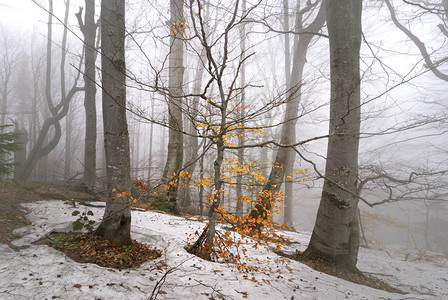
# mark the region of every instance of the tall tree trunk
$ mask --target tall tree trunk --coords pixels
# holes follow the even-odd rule
[[[298,116],[299,105],[301,98],[301,86],[308,47],[314,35],[310,34],[301,34],[295,44],[293,63],[290,79],[290,83],[287,92],[287,101],[283,126],[282,127],[280,142],[283,145],[291,145],[295,139],[295,127]],[[286,168],[288,164],[288,148],[282,147],[278,149],[268,180],[263,188],[267,195],[274,195],[279,192],[286,172]],[[302,30],[309,32],[317,32],[321,29],[325,22],[326,0],[321,3],[319,11],[312,23]],[[271,197],[262,197],[261,202],[256,205],[250,214],[251,217],[256,218],[259,216],[266,217],[267,211],[271,209]],[[301,14],[296,17],[301,19]]]
[[[96,85],[95,78],[96,74],[95,69],[95,63],[97,55],[97,51],[95,46],[96,32],[99,24],[95,22],[95,0],[85,0],[85,12],[84,23],[82,19],[82,7],[76,15],[82,33],[84,37],[84,79],[85,87],[84,104],[86,116],[85,141],[84,148],[83,178],[82,181],[89,189],[93,189],[96,181],[96,150],[97,132],[96,93]]]
[[[295,153],[293,149],[286,149],[287,154],[287,162],[285,168],[285,190],[283,212],[284,210],[284,223],[288,228],[293,226],[292,216],[293,194],[293,188],[292,175],[294,168],[295,157]],[[291,88],[290,84],[291,80],[291,66],[290,43],[290,38],[287,32],[284,37],[285,39],[285,82],[287,87]],[[283,0],[284,31],[289,31],[289,15],[288,0]],[[298,0],[297,5],[296,30],[298,31],[302,30],[302,18],[298,12],[300,9],[300,0]],[[290,142],[293,143],[295,142],[295,134],[296,136],[295,125],[294,128],[290,128],[293,132],[290,133]],[[298,41],[295,37],[294,41],[298,44]],[[297,46],[296,44],[293,46]]]
[[[168,184],[173,176],[177,176],[174,184],[170,186],[167,194],[168,199],[172,203],[174,211],[176,208],[176,199],[178,178],[178,174],[182,167],[183,156],[182,113],[182,99],[183,93],[182,89],[184,68],[183,63],[183,36],[185,28],[183,13],[183,0],[170,0],[170,30],[171,36],[170,41],[169,70],[169,101],[168,105],[169,123],[169,137],[167,158],[165,167],[163,173],[163,181]]]
[[[126,78],[125,55],[125,0],[111,0],[101,2],[101,40],[102,82],[103,116],[104,142],[106,157],[107,189],[109,193],[103,218],[95,234],[102,236],[120,246],[131,244],[130,236],[131,216],[130,204],[128,197],[117,197],[113,194],[125,191],[130,191],[130,161],[129,138],[126,116]]]
[[[358,198],[356,197],[358,172],[358,154],[360,123],[360,82],[359,55],[361,39],[361,23],[362,1],[340,0],[330,0],[327,12],[327,17],[330,46],[330,55],[331,89],[329,139],[328,144],[324,186],[317,217],[311,240],[306,252],[309,256],[325,258],[336,263],[347,269],[356,269],[357,256],[359,245],[359,233],[357,215]]]
[[[200,98],[198,97],[193,97],[191,107],[188,111],[190,122],[187,123],[187,130],[190,135],[186,137],[185,146],[184,169],[191,175],[195,172],[199,148],[200,146],[198,141],[196,124],[198,113],[198,109]],[[202,88],[202,81],[205,69],[203,63],[203,62],[207,60],[206,53],[206,49],[202,47],[196,71],[193,88],[193,94],[201,94]],[[188,186],[192,178],[188,177],[183,179],[185,184],[179,194],[182,199],[182,209],[186,208],[192,204],[191,193],[191,188]],[[209,10],[210,3],[209,1],[205,1],[203,6],[205,11],[204,20],[210,20],[210,8]],[[211,38],[213,37],[214,33],[210,33],[209,25],[208,27],[206,21],[204,24],[204,29],[207,35]],[[205,140],[204,142],[204,148],[205,146]],[[200,188],[200,194],[201,192],[201,186]],[[202,208],[201,203],[200,207]]]
[[[215,233],[216,233],[217,210],[220,206],[223,192],[223,181],[221,177],[221,168],[224,157],[224,142],[221,134],[220,135],[216,144],[217,150],[217,156],[214,162],[214,189],[213,193],[211,197],[211,202],[208,214],[208,218],[209,220],[206,241],[208,246],[206,254],[205,252],[206,259],[210,260],[213,249]],[[221,126],[222,129],[225,126]]]
[[[185,159],[184,168],[191,176],[194,172],[196,167],[196,161],[198,156],[199,146],[197,134],[196,127],[194,123],[197,118],[198,107],[199,101],[199,97],[194,97],[193,102],[189,111],[189,120],[190,120],[187,124],[187,130],[190,135],[186,137],[185,142]],[[190,176],[182,179],[183,181],[183,186],[181,189],[182,209],[186,208],[191,205],[191,196],[189,184],[191,180]],[[204,69],[201,62],[204,57],[205,59],[205,51],[201,51],[201,60],[198,64],[197,70],[194,83],[193,93],[198,94],[201,92],[201,86]]]
[[[71,153],[71,122],[70,109],[69,109],[66,116],[65,123],[66,126],[65,131],[65,157],[64,176],[67,181],[70,176],[70,171],[71,165],[70,167]],[[65,62],[67,50],[66,48],[67,32],[68,31],[64,31],[62,46],[61,52],[62,50],[60,69],[60,75],[61,79],[60,84],[61,98],[65,99],[66,95],[66,91],[65,70]],[[69,1],[66,2],[67,7],[65,11],[64,24],[66,25],[68,21],[69,9],[68,10]]]
[[[236,196],[237,200],[236,209],[236,216],[239,218],[243,217],[243,178],[242,174],[238,174],[236,179],[237,183],[236,188]],[[245,72],[245,64],[242,64],[240,68],[240,78],[241,98],[241,108],[238,113],[240,119],[243,119],[245,114],[244,108],[245,104],[245,87],[246,83]],[[244,60],[246,48],[246,34],[245,21],[240,26],[240,46],[241,56],[240,61]],[[244,148],[239,148],[237,155],[239,165],[242,166],[244,163]],[[244,146],[244,139],[243,132],[240,132],[241,135],[238,138],[238,146],[240,147]],[[246,0],[242,0],[242,15],[246,14]]]
[[[285,84],[288,88],[290,84],[291,68],[291,64],[290,43],[290,37],[289,33],[285,33],[284,35],[285,45],[285,54],[284,58],[285,62]],[[283,28],[285,32],[286,32],[290,30],[289,19],[289,6],[288,4],[289,0],[283,0]],[[301,0],[297,0],[298,6]]]

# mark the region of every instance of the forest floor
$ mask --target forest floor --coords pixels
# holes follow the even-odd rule
[[[159,294],[160,299],[213,299],[239,299],[243,298],[262,299],[268,296],[277,299],[331,299],[347,298],[364,299],[400,299],[408,297],[415,299],[443,299],[448,296],[448,259],[434,254],[399,250],[361,249],[358,266],[362,272],[357,278],[348,278],[351,274],[345,274],[321,262],[298,261],[282,258],[267,249],[248,249],[247,264],[260,267],[260,271],[249,273],[238,272],[233,265],[208,262],[188,254],[184,249],[188,235],[204,227],[204,223],[194,217],[184,218],[151,211],[133,211],[132,237],[136,239],[132,247],[110,251],[111,247],[102,241],[85,234],[67,238],[66,232],[71,229],[73,221],[78,217],[71,214],[75,211],[83,212],[92,211],[91,219],[99,221],[105,202],[89,202],[101,200],[101,196],[89,194],[79,188],[62,185],[44,185],[33,183],[25,186],[0,181],[0,282],[6,284],[0,290],[0,299],[14,299],[41,296],[57,296],[65,289],[64,298],[115,299],[125,295],[130,299],[146,299],[164,284],[164,288]],[[292,243],[283,247],[282,251],[292,257],[298,251],[304,251],[310,237],[309,233],[282,232],[292,238]],[[132,287],[132,280],[120,281],[120,273],[112,274],[111,268],[117,268],[125,276],[132,277],[137,283]],[[61,257],[62,253],[42,244],[49,244],[74,260]],[[80,272],[79,276],[70,277],[72,272]],[[359,282],[361,286],[344,280]],[[48,199],[58,199],[63,201],[48,201]],[[92,263],[103,267],[93,267]],[[109,275],[99,280],[105,273]],[[235,240],[241,238],[234,234]],[[31,281],[33,275],[37,281]],[[60,261],[59,266],[53,261]],[[149,281],[142,281],[146,276]],[[62,269],[68,272],[64,275]]]
[[[29,221],[26,217],[27,211],[21,204],[26,203],[52,199],[63,200],[88,201],[97,201],[101,200],[101,195],[94,195],[83,190],[82,187],[72,186],[65,184],[44,184],[32,182],[24,184],[17,184],[10,181],[6,181],[0,180],[0,242],[8,245],[14,247],[11,243],[12,240],[16,239],[20,236],[13,233],[14,230],[22,227],[31,225]]]

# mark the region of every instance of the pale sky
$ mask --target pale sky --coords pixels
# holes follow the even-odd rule
[[[14,27],[22,31],[32,32],[33,28],[36,26],[42,30],[46,30],[46,23],[49,15],[35,3],[31,0],[0,0],[0,23],[5,25]],[[70,24],[76,24],[75,14],[78,10],[79,6],[84,6],[84,1],[80,0],[70,0]],[[64,15],[64,0],[54,0],[54,9],[55,15],[62,19]],[[48,7],[48,1],[44,0],[36,0],[37,3],[41,3],[43,7]]]

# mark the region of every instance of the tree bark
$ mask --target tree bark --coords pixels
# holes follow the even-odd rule
[[[236,217],[241,218],[243,217],[243,182],[243,178],[242,174],[238,174],[236,178],[237,183],[236,188],[236,196],[237,200],[236,209]],[[245,112],[245,87],[246,83],[245,72],[245,64],[242,64],[240,68],[240,74],[241,102],[241,107],[238,112],[240,121],[244,118]],[[240,60],[243,61],[245,57],[246,45],[246,34],[245,21],[240,26],[240,46],[241,56]],[[244,148],[239,148],[237,154],[238,162],[241,167],[244,163]],[[244,146],[245,141],[244,140],[243,132],[241,130],[240,134],[241,134],[238,138],[238,146],[240,147]],[[246,0],[242,0],[242,15],[246,14]]]
[[[217,149],[217,156],[214,162],[214,189],[213,193],[211,197],[211,202],[208,215],[209,220],[207,233],[206,238],[206,242],[208,246],[207,251],[205,254],[205,258],[209,260],[211,259],[211,255],[213,251],[214,239],[216,231],[216,222],[218,214],[216,210],[220,207],[223,191],[223,181],[221,177],[221,168],[224,157],[224,142],[221,134],[218,138],[216,145]],[[224,125],[221,125],[221,129],[223,129]]]
[[[330,59],[331,89],[329,137],[327,152],[327,158],[323,191],[315,225],[309,246],[305,252],[308,256],[324,258],[336,263],[349,270],[355,270],[359,245],[359,233],[357,215],[358,198],[356,197],[357,191],[358,165],[358,153],[360,126],[360,82],[359,55],[361,39],[361,23],[362,1],[340,0],[330,0],[327,11],[327,18],[330,46]]]
[[[194,123],[197,118],[198,111],[199,97],[194,97],[193,102],[191,106],[191,111],[189,108],[189,117],[190,121],[186,124],[187,130],[190,135],[186,137],[184,146],[185,150],[185,159],[184,168],[191,176],[194,172],[196,167],[196,162],[198,155],[199,148],[199,144],[197,134],[196,127]],[[183,185],[179,193],[181,198],[181,209],[185,209],[191,205],[191,196],[189,184],[191,180],[190,176],[182,179],[183,181]],[[199,94],[201,90],[201,86],[204,69],[200,61],[198,64],[193,90],[193,93]],[[201,59],[206,55],[201,53]]]
[[[171,36],[170,40],[169,71],[169,101],[168,105],[169,121],[169,135],[167,159],[163,173],[163,180],[167,185],[174,178],[174,184],[169,185],[167,194],[168,200],[172,205],[174,210],[176,210],[176,196],[177,192],[178,174],[182,167],[183,155],[182,115],[183,77],[184,72],[183,59],[183,37],[185,26],[183,15],[183,0],[170,0],[170,30]]]
[[[95,69],[95,63],[97,55],[97,50],[95,46],[98,23],[95,23],[95,0],[85,0],[85,12],[84,23],[82,19],[82,8],[80,8],[79,12],[76,14],[81,31],[84,37],[84,73],[83,75],[85,87],[84,104],[86,117],[85,140],[84,150],[83,177],[82,181],[89,189],[93,189],[96,181],[96,152],[97,132],[96,93],[96,85],[95,78],[96,74]]]
[[[293,227],[292,213],[293,199],[293,189],[292,174],[294,169],[295,155],[296,154],[293,149],[286,149],[287,161],[285,168],[285,190],[283,210],[284,212],[284,224],[288,227]],[[291,80],[291,66],[290,43],[289,33],[285,33],[285,83],[288,88],[293,88],[290,86]],[[288,2],[287,0],[283,0],[284,30],[289,31],[289,15]],[[297,1],[296,25],[295,28],[298,31],[302,30],[303,24],[301,15],[299,13],[301,0]],[[296,131],[294,126],[289,134],[290,138],[290,143],[294,143],[295,139]],[[299,40],[295,38],[294,41],[295,42],[294,46],[296,47]],[[298,73],[301,82],[303,75]],[[301,99],[301,94],[297,96]],[[306,63],[303,60],[303,66]],[[301,102],[299,98],[297,102]],[[303,74],[303,67],[302,69]]]
[[[109,193],[102,222],[96,230],[96,234],[102,236],[120,246],[131,244],[130,230],[131,222],[131,213],[129,199],[125,197],[117,197],[113,194],[125,191],[130,191],[130,160],[129,137],[126,116],[126,84],[125,49],[125,0],[110,0],[101,2],[101,40],[102,82],[103,114],[104,140],[106,159],[107,189]]]

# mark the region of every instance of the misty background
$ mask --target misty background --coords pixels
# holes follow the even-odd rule
[[[447,82],[437,77],[428,66],[417,47],[391,20],[391,15],[383,0],[364,2],[363,19],[363,42],[361,50],[361,82],[362,112],[360,154],[360,181],[378,176],[378,180],[367,180],[361,192],[360,211],[363,233],[369,246],[385,243],[448,253],[448,193]],[[168,87],[169,19],[169,5],[165,1],[131,0],[127,2],[126,50],[128,118],[131,148],[132,179],[141,178],[153,185],[160,180],[166,159],[168,136],[167,96],[153,89],[156,77],[160,87]],[[47,1],[3,0],[0,4],[0,89],[2,94],[1,125],[16,123],[19,129],[27,134],[26,153],[30,153],[46,118],[50,116],[45,90],[48,5]],[[285,95],[287,89],[285,79],[285,34],[282,30],[283,4],[280,0],[265,1],[251,13],[252,22],[246,24],[246,46],[252,55],[245,64],[247,87],[245,91],[246,105],[252,105],[253,110]],[[311,139],[328,133],[329,99],[330,94],[328,40],[324,37],[314,37],[308,50],[305,67],[299,116],[296,127],[296,141]],[[85,118],[83,92],[77,92],[71,100],[67,116],[61,120],[62,136],[56,147],[47,155],[41,158],[31,174],[30,181],[77,183],[83,174]],[[323,181],[314,168],[324,173],[327,139],[317,139],[301,146],[305,160],[297,156],[294,166],[295,170],[292,207],[294,230],[312,231],[320,199]],[[83,40],[76,15],[84,1],[70,0],[66,49],[61,49],[65,8],[64,1],[55,1],[54,8],[52,49],[51,98],[61,98],[61,72],[65,73],[65,86],[67,91],[82,70],[80,63],[83,51]],[[438,25],[447,26],[443,10],[426,11],[399,1],[392,1],[402,23],[423,41],[438,69],[446,74],[447,38]],[[97,131],[96,190],[106,189],[101,178],[105,176],[101,99],[100,60],[99,55],[96,62],[96,92],[97,128],[87,128]],[[279,138],[285,106],[280,106],[252,120],[252,125],[262,128],[264,135],[247,135],[246,144]],[[184,94],[193,91],[198,67],[198,46],[192,42],[184,47]],[[276,149],[272,146],[246,150],[245,161],[253,160],[265,177],[269,175]],[[219,27],[226,10],[225,4],[219,5],[211,1],[209,28]],[[239,36],[232,36],[232,63],[237,67]],[[213,172],[213,153],[204,155],[204,172]],[[235,207],[235,191],[227,186],[226,205]],[[196,186],[191,189],[193,205],[198,203],[199,192]],[[290,15],[293,24],[296,1],[289,1]],[[67,54],[65,68],[59,68],[63,51]],[[311,19],[317,11],[311,11],[304,21]],[[289,32],[291,44],[296,36]],[[371,207],[363,201],[372,204],[385,202]],[[198,167],[192,177],[198,178]],[[96,19],[100,10],[97,2]]]

